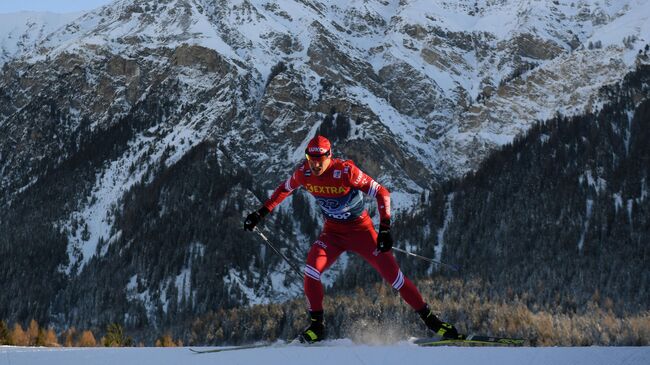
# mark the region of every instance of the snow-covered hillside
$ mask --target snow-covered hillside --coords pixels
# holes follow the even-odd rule
[[[324,112],[332,106],[365,124],[355,125],[340,151],[355,154],[350,144],[359,139],[376,146],[392,143],[401,167],[390,158],[371,162],[384,165],[385,171],[369,171],[406,196],[393,200],[399,207],[410,207],[424,186],[441,177],[457,176],[476,167],[485,154],[525,131],[535,121],[559,113],[570,115],[598,106],[597,89],[618,80],[634,66],[636,52],[650,41],[650,4],[642,0],[559,2],[497,1],[331,1],[327,2],[291,1],[272,4],[265,1],[226,1],[178,0],[160,3],[141,0],[120,0],[88,13],[41,41],[38,52],[27,52],[29,63],[52,59],[64,54],[83,54],[87,58],[103,57],[101,50],[138,59],[145,56],[138,51],[162,47],[172,49],[186,43],[213,49],[242,76],[251,78],[248,87],[259,109],[250,122],[272,123],[266,150],[255,156],[245,149],[250,140],[242,138],[242,130],[226,139],[253,167],[270,160],[275,169],[284,169],[297,163],[304,144],[305,124],[313,123],[308,112]],[[282,62],[296,71],[283,75],[293,94],[289,95],[269,78],[272,67]],[[325,82],[338,85],[338,91],[328,98],[322,97]],[[275,150],[290,160],[278,160],[268,152]],[[292,143],[288,146],[283,139],[289,134]]]
[[[0,66],[12,58],[18,56],[27,51],[45,39],[47,35],[53,32],[62,26],[72,21],[83,14],[82,12],[65,13],[63,14],[47,12],[31,12],[26,11],[15,13],[6,13],[0,14]]]
[[[204,354],[193,354],[186,348],[36,348],[0,347],[0,360],[9,365],[88,365],[111,364],[132,365],[224,364],[333,365],[355,365],[359,364],[388,365],[400,364],[419,365],[444,364],[471,365],[497,364],[502,365],[641,365],[650,363],[650,347],[599,347],[565,348],[492,348],[458,347],[422,348],[406,343],[391,345],[357,345],[344,341],[340,341],[308,348],[299,346],[242,350],[231,352]]]

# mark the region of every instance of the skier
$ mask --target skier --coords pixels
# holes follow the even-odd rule
[[[428,328],[447,339],[462,339],[453,325],[442,321],[434,315],[415,286],[401,271],[391,251],[393,243],[390,228],[390,196],[389,191],[359,169],[352,161],[332,158],[331,144],[327,138],[317,135],[308,144],[306,151],[306,158],[286,181],[282,182],[259,210],[250,213],[245,220],[243,229],[252,231],[261,220],[297,188],[302,186],[315,197],[325,217],[324,228],[317,240],[313,243],[307,257],[304,273],[304,291],[309,305],[310,324],[299,337],[300,342],[312,343],[323,340],[325,336],[323,303],[324,291],[321,282],[321,274],[330,267],[343,252],[351,251],[360,255],[389,283],[397,290],[402,297],[420,316]],[[376,198],[380,217],[380,226],[378,235],[365,208],[361,192]]]

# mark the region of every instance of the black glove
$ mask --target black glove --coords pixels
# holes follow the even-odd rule
[[[258,223],[269,213],[269,210],[264,206],[263,205],[260,209],[249,214],[246,218],[244,222],[244,229],[246,230],[253,231],[253,230]]]
[[[386,252],[392,249],[393,243],[393,239],[390,232],[390,221],[383,221],[380,223],[380,227],[377,239],[377,249],[382,252]]]

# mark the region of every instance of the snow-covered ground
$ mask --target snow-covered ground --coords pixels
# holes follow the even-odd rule
[[[544,364],[561,365],[565,364],[578,365],[650,365],[650,347],[556,347],[536,348],[470,347],[442,347],[430,348],[418,347],[407,342],[391,345],[358,345],[345,340],[338,340],[322,346],[312,347],[292,346],[260,348],[207,354],[194,354],[186,348],[46,348],[0,347],[0,364],[13,365],[33,364],[68,365],[105,364],[109,365],[150,364],[162,365],[167,364],[264,364],[301,365],[392,364],[425,365],[438,364],[485,365],[489,364],[510,365],[540,365]]]

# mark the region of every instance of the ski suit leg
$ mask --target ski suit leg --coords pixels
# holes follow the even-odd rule
[[[309,309],[311,311],[323,311],[323,306],[324,290],[320,278],[321,274],[333,264],[343,251],[340,247],[336,246],[333,242],[332,236],[323,231],[319,237],[312,245],[307,257],[304,275],[304,291],[307,298]]]
[[[424,308],[426,304],[417,288],[401,271],[392,251],[382,253],[376,249],[377,234],[371,221],[369,218],[364,224],[366,229],[359,231],[355,231],[349,238],[345,247],[361,256],[389,283],[399,292],[403,299],[416,311]]]

